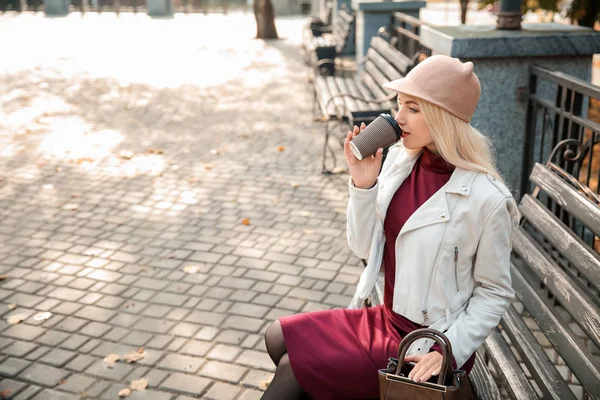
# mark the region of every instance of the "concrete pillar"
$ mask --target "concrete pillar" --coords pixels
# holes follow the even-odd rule
[[[481,81],[482,94],[471,124],[492,139],[496,149],[497,165],[512,191],[517,197],[521,177],[527,106],[527,97],[529,78],[529,65],[535,64],[549,69],[566,73],[588,82],[591,80],[592,59],[593,53],[600,53],[600,34],[588,28],[554,23],[539,23],[537,24],[522,24],[522,30],[497,30],[496,26],[476,25],[421,27],[421,43],[432,50],[434,54],[443,54],[458,58],[462,61],[472,61],[477,75]],[[551,88],[540,87],[536,94],[543,96],[553,103],[555,96]]]
[[[394,12],[401,12],[417,18],[419,17],[419,10],[426,6],[426,1],[418,0],[395,1],[365,0],[352,0],[352,9],[356,11],[356,22],[355,26],[356,32],[355,38],[356,60],[359,61],[366,55],[372,37],[376,35],[380,27],[390,25],[391,17]]]

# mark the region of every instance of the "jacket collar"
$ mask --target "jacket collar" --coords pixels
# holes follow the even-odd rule
[[[412,230],[432,224],[446,222],[451,220],[454,207],[458,198],[451,196],[456,194],[466,197],[470,195],[477,172],[457,167],[446,184],[413,213],[401,230],[400,235]],[[397,155],[393,165],[382,178],[380,185],[380,191],[382,195],[378,200],[382,221],[393,196],[403,182],[410,174],[421,152],[408,151],[402,147]]]

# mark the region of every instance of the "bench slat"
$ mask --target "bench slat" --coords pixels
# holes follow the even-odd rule
[[[537,185],[562,207],[567,211],[578,219],[597,236],[600,236],[600,207],[594,204],[560,179],[546,167],[541,164],[536,163],[530,176],[530,180]]]
[[[469,380],[475,396],[477,400],[502,400],[500,392],[495,382],[493,377],[489,371],[483,358],[477,351],[474,365],[469,375]]]
[[[383,89],[382,91],[381,86],[389,81],[386,77],[378,68],[373,61],[369,59],[365,64],[365,71],[373,80],[376,84],[379,90],[383,93]]]
[[[345,81],[346,84],[348,89],[351,94],[357,97],[361,97],[365,98],[365,97],[359,89],[356,83],[355,79],[350,78]],[[366,110],[377,110],[380,108],[373,103],[369,103],[365,101],[356,101],[360,104],[365,107]]]
[[[362,82],[361,82],[367,91],[371,92],[370,99],[374,100],[375,99],[384,98],[390,94],[384,92],[382,88],[373,80],[373,78],[366,74],[363,74],[362,77]],[[382,103],[374,103],[376,107],[377,107],[381,110],[389,113],[392,109],[393,105],[392,102],[384,102]]]
[[[517,360],[511,351],[508,345],[502,336],[498,329],[494,329],[484,343],[484,347],[489,358],[501,378],[506,384],[506,388],[509,392],[513,400],[529,400],[538,398],[537,394],[522,370]]]
[[[597,360],[589,359],[587,355],[589,351],[579,338],[571,330],[567,330],[537,293],[532,288],[518,268],[512,265],[511,270],[512,284],[520,301],[534,318],[539,327],[553,345],[588,393],[595,398],[600,398],[600,366]]]
[[[600,256],[575,234],[540,202],[529,195],[525,195],[522,200],[520,207],[522,213],[528,221],[540,231],[544,233],[544,235],[559,252],[564,256],[591,282],[598,287],[600,287]]]
[[[408,73],[408,69],[411,64],[411,60],[390,44],[383,39],[379,37],[374,37],[371,41],[370,46],[374,48],[380,54],[403,76],[404,76]]]
[[[566,273],[554,262],[549,259],[545,256],[537,243],[521,227],[515,231],[513,242],[514,250],[521,257],[522,257],[539,278],[550,290],[563,306],[576,320],[592,341],[598,346],[600,346],[600,310],[585,293],[579,290]]]
[[[317,96],[317,100],[320,106],[322,113],[327,116],[336,116],[335,106],[332,102],[327,106],[328,102],[332,97],[327,84],[324,76],[316,76],[315,79],[314,84]]]
[[[516,310],[511,306],[503,316],[501,324],[513,344],[544,395],[544,399],[567,400],[576,400],[576,398],[568,387],[559,373],[547,356],[542,347],[535,338]]]
[[[350,112],[361,111],[367,111],[366,106],[360,105],[352,98],[348,96],[344,96],[344,101],[347,107]],[[334,77],[335,82],[341,93],[350,94],[350,91],[345,83],[345,79],[341,77]]]
[[[398,79],[404,76],[394,67],[394,66],[374,49],[370,48],[367,53],[368,59],[382,72],[386,79],[386,81],[390,81]]]
[[[333,102],[336,106],[335,110],[340,112],[346,113],[346,106],[343,98],[338,95],[342,94],[336,84],[335,77],[330,76],[325,77],[325,81],[333,99]]]

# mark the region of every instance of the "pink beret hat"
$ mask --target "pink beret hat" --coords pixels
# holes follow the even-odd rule
[[[479,80],[473,71],[473,62],[462,63],[459,59],[443,55],[434,55],[421,62],[403,78],[386,83],[382,87],[388,89],[425,100],[442,108],[466,122],[470,122],[480,97],[481,89]]]

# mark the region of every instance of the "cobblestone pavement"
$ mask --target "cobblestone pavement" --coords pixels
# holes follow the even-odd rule
[[[255,29],[252,15],[177,15],[172,19],[150,19],[145,15],[73,14],[65,18],[46,18],[39,13],[0,15],[0,274],[8,278],[0,282],[0,391],[6,398],[43,400],[62,399],[113,399],[136,378],[148,379],[147,390],[133,392],[130,399],[259,399],[259,383],[272,375],[273,368],[263,345],[263,332],[279,316],[347,305],[361,268],[348,249],[345,238],[346,177],[319,174],[323,126],[311,119],[311,91],[299,49],[302,17],[278,19],[279,32],[288,39],[268,43],[251,39]],[[146,356],[135,363],[124,363],[123,356],[143,346]],[[122,358],[110,369],[102,359],[114,352]]]

